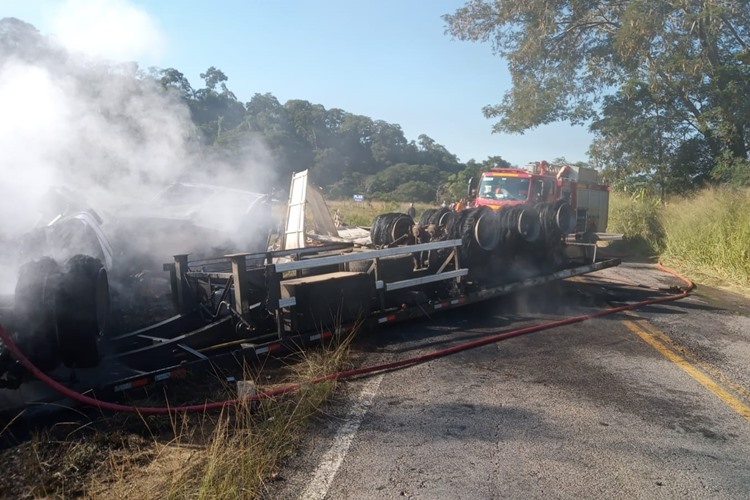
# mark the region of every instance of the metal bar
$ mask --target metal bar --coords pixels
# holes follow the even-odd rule
[[[438,274],[405,280],[385,284],[386,291],[396,290],[410,287],[454,278],[467,275],[468,273],[468,269],[457,269],[459,270],[450,271]]]
[[[517,290],[534,286],[557,280],[588,273],[619,265],[620,259],[610,259],[610,260],[563,270],[547,275],[530,278],[517,282],[488,289],[480,290],[471,294],[480,299],[484,299],[512,292]]]
[[[363,260],[368,260],[390,256],[410,254],[416,252],[446,248],[456,247],[461,245],[460,239],[399,247],[361,252],[353,252],[342,255],[323,257],[317,258],[313,260],[309,260],[276,264],[276,268],[277,272],[283,272],[345,263]]]
[[[285,308],[293,306],[297,305],[296,304],[296,297],[287,297],[289,298],[284,298],[279,300],[278,303],[278,307],[281,308]]]
[[[186,273],[187,277],[195,278],[224,279],[228,279],[233,277],[233,272],[210,272],[194,271],[190,271]]]
[[[302,255],[300,256],[315,254],[328,251],[332,251],[350,248],[353,247],[353,243],[345,242],[340,243],[336,243],[323,246],[309,247],[299,249],[281,250],[277,250],[270,252],[236,253],[224,255],[225,258],[229,258],[237,256],[244,256],[250,258],[266,258],[270,256],[270,258],[286,257],[296,255]],[[202,262],[197,260],[196,262]]]
[[[208,358],[207,356],[195,350],[184,344],[180,343],[177,344],[178,347],[202,360],[207,360]]]

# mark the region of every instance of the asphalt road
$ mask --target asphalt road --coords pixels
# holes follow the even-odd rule
[[[750,302],[737,296],[700,287],[688,298],[518,337],[404,369],[344,383],[338,397],[314,423],[299,451],[289,460],[268,492],[269,498],[421,498],[426,499],[553,498],[748,498],[750,487]],[[368,364],[405,358],[487,335],[666,294],[668,286],[679,284],[673,277],[647,267],[626,265],[581,279],[382,330],[359,339],[357,363]]]

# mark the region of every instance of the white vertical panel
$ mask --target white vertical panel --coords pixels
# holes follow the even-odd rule
[[[292,175],[285,227],[283,249],[296,249],[305,247],[305,209],[308,171],[306,170]]]

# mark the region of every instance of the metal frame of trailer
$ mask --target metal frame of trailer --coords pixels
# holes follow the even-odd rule
[[[149,327],[113,338],[110,342],[111,353],[103,362],[123,368],[110,381],[99,384],[99,389],[120,392],[181,376],[203,364],[255,358],[284,351],[298,350],[304,346],[347,333],[366,324],[374,326],[427,316],[433,313],[495,298],[521,290],[619,265],[620,259],[595,260],[595,245],[577,244],[581,257],[591,261],[542,275],[488,287],[466,286],[469,269],[461,266],[459,259],[461,240],[449,240],[430,243],[373,250],[357,251],[347,244],[263,253],[227,255],[223,258],[190,262],[187,255],[177,255],[173,264],[165,264],[164,269],[170,273],[174,303],[180,314]],[[307,279],[322,282],[365,274],[345,271],[352,262],[369,261],[372,307],[366,315],[356,320],[340,323],[322,321],[318,327],[300,331],[288,319],[298,309],[306,306],[293,294],[282,297],[282,289],[306,280],[300,278],[305,271],[338,267],[339,271],[326,272]],[[381,277],[382,258],[441,251],[442,261],[434,271],[406,279],[386,280]],[[402,290],[417,290],[443,282],[451,292],[413,305],[388,305],[388,293]],[[217,311],[205,311],[195,300],[197,292],[202,287],[222,296]],[[265,301],[252,303],[252,275],[256,281],[261,275],[265,283]],[[250,316],[262,308],[271,319],[263,330],[254,330]],[[206,314],[214,314],[207,322]]]

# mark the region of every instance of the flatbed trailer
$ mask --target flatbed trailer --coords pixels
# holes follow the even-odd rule
[[[192,262],[184,255],[176,256],[174,263],[164,266],[171,274],[175,306],[181,313],[159,323],[109,340],[111,355],[104,358],[102,365],[116,367],[111,378],[98,384],[97,392],[121,392],[178,377],[203,365],[234,360],[238,361],[298,350],[305,346],[349,333],[358,328],[371,328],[417,318],[495,298],[521,290],[619,265],[620,259],[591,260],[587,262],[574,262],[564,269],[492,286],[477,285],[468,280],[469,268],[460,267],[459,257],[460,239],[425,244],[361,251],[339,245],[261,254],[233,254],[220,259]],[[437,251],[446,256],[437,270],[388,276],[383,264],[385,259]],[[265,296],[253,297],[259,288],[265,291]],[[364,271],[350,271],[355,265]],[[315,270],[328,271],[316,275]],[[296,260],[279,261],[291,257]]]
[[[162,268],[169,276],[173,316],[140,329],[98,340],[99,362],[88,367],[67,363],[46,371],[52,378],[79,392],[93,390],[98,394],[119,393],[181,376],[194,369],[232,365],[241,366],[250,359],[290,351],[362,328],[372,328],[488,300],[521,290],[619,265],[619,259],[599,259],[596,243],[572,241],[568,233],[570,206],[562,199],[540,210],[527,205],[518,205],[494,212],[485,206],[454,212],[446,208],[426,210],[419,221],[401,212],[378,215],[372,223],[368,247],[345,241],[305,248],[304,195],[298,201],[290,196],[288,222],[298,221],[298,227],[289,224],[284,234],[298,248],[254,253],[236,253],[213,259],[191,260],[191,255],[178,255]],[[50,400],[40,382],[28,375],[12,388],[8,378],[0,392],[0,411]],[[32,304],[31,319],[37,311],[52,321],[56,315],[55,305],[42,302]],[[39,281],[44,292],[48,283],[56,284],[47,278]]]

